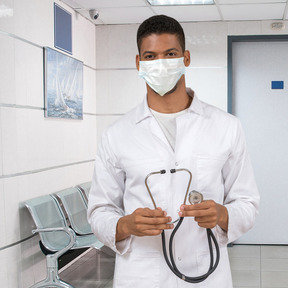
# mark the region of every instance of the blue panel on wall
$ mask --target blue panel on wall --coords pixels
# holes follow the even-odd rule
[[[274,89],[284,89],[284,81],[272,81],[271,84],[271,88]]]
[[[54,4],[54,45],[55,47],[64,51],[68,53],[72,54],[72,17],[71,13],[70,13],[55,3]]]

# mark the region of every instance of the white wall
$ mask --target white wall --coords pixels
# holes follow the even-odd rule
[[[53,0],[5,0],[0,2],[12,10],[13,16],[0,16],[0,268],[0,282],[3,287],[11,288],[20,287],[26,288],[45,277],[45,260],[38,246],[38,236],[8,248],[2,249],[31,235],[32,224],[21,202],[27,199],[59,190],[91,179],[96,149],[97,141],[104,128],[142,100],[146,91],[144,82],[139,78],[135,68],[136,42],[136,32],[139,25],[119,25],[95,26],[57,0],[55,1],[73,14],[73,57],[84,62],[84,120],[44,119],[43,74],[43,46],[53,47]],[[226,110],[227,102],[227,35],[276,34],[281,33],[270,30],[270,22],[257,21],[253,22],[241,22],[187,23],[183,24],[186,35],[187,47],[191,52],[191,66],[187,69],[186,78],[187,85],[192,87],[201,99]],[[281,34],[288,32],[287,28]]]
[[[30,236],[33,225],[28,213],[21,202],[27,199],[54,192],[84,182],[90,181],[93,170],[93,166],[96,150],[96,68],[96,27],[86,19],[79,15],[59,1],[55,2],[72,13],[72,25],[73,57],[84,62],[84,75],[83,120],[75,120],[44,118],[43,71],[43,46],[54,48],[54,28],[53,0],[3,0],[0,5],[0,182],[0,282],[2,287],[12,288],[19,287],[29,287],[46,276],[45,265],[45,258],[38,248],[38,236],[17,245],[9,246]],[[3,15],[4,7],[9,8],[7,17]]]
[[[117,25],[97,26],[96,31],[97,38],[96,45],[97,51],[96,55],[97,61],[96,65],[97,69],[97,127],[98,131],[97,140],[108,124],[116,120],[120,115],[129,110],[137,103],[141,101],[145,95],[146,88],[143,80],[139,79],[135,65],[135,55],[137,54],[136,37],[137,29],[139,25],[134,24],[132,25]],[[227,111],[227,35],[234,35],[288,34],[288,28],[280,31],[274,31],[270,29],[271,21],[244,21],[242,22],[206,22],[182,23],[186,38],[186,48],[191,52],[191,62],[190,67],[186,69],[186,84],[192,88],[197,94],[200,99]]]
[[[141,101],[146,92],[146,87],[144,81],[138,77],[137,71],[135,67],[137,50],[136,41],[136,36],[138,25],[109,25],[105,26],[100,26],[96,28],[96,35],[98,40],[96,42],[96,48],[97,86],[96,90],[97,112],[97,139],[99,139],[105,127],[109,124],[117,119],[126,112],[131,109]]]

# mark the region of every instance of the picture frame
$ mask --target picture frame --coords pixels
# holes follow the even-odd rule
[[[44,81],[45,111],[45,117],[72,119],[83,120],[83,62],[80,61],[60,52],[48,47],[44,47]]]

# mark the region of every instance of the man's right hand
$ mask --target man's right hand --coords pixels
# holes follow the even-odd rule
[[[116,242],[123,240],[131,235],[142,236],[152,236],[159,235],[165,229],[173,229],[174,225],[172,224],[166,224],[172,221],[171,217],[167,216],[167,213],[160,208],[152,210],[148,208],[138,208],[131,214],[120,218],[117,224],[116,235]]]

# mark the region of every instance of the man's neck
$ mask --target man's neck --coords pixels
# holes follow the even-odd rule
[[[186,90],[185,81],[184,79],[180,79],[177,85],[177,88],[172,93],[161,96],[156,93],[148,86],[147,89],[147,94],[148,106],[152,109],[158,112],[163,113],[174,113],[187,109],[191,104],[193,97],[191,97],[187,94]]]

